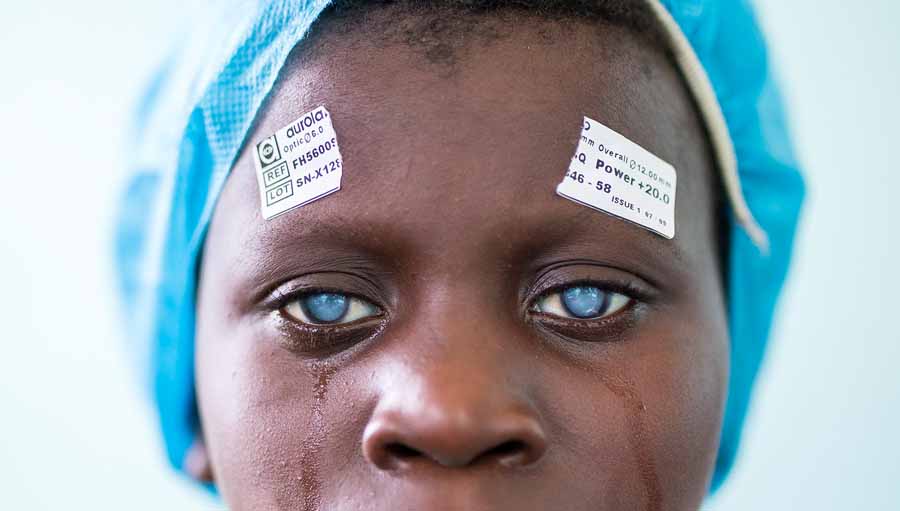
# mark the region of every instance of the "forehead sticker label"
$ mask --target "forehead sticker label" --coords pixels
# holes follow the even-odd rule
[[[268,220],[285,212],[317,200],[340,189],[342,173],[342,161],[330,115],[323,105],[306,113],[291,123],[257,144],[254,153],[263,217]]]
[[[675,232],[674,212],[675,208],[676,172],[672,166],[617,132],[585,116],[580,140],[567,172],[557,189],[559,195],[583,205],[626,220],[659,234],[668,239],[673,239]]]

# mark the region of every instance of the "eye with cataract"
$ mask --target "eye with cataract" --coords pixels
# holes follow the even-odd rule
[[[596,286],[586,285],[575,285],[552,291],[539,298],[535,306],[535,311],[568,319],[585,320],[600,319],[612,315],[628,306],[631,301],[629,297],[623,294],[605,290]]]
[[[301,296],[288,302],[282,310],[294,320],[304,323],[314,325],[331,325],[351,323],[358,320],[379,315],[380,310],[375,305],[361,298],[337,292],[313,292]]]

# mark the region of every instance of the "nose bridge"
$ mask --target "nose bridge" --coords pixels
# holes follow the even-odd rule
[[[479,425],[486,427],[499,420],[504,415],[522,413],[529,408],[523,386],[516,385],[515,362],[511,357],[504,359],[500,348],[487,339],[484,343],[472,342],[487,336],[485,331],[469,333],[470,339],[450,339],[419,364],[415,371],[415,377],[419,386],[418,399],[405,402],[403,408],[407,414],[426,425],[430,423],[431,427],[448,429],[459,435],[470,433]]]
[[[462,268],[446,268],[444,284],[437,285],[430,295],[421,300],[410,320],[405,342],[414,343],[416,356],[411,368],[421,385],[423,390],[453,401],[458,405],[502,399],[505,391],[516,391],[516,376],[519,371],[516,362],[515,329],[503,305],[507,302],[494,291],[494,286]]]
[[[416,356],[402,366],[402,376],[396,373],[388,378],[364,435],[363,450],[368,460],[381,469],[396,469],[428,464],[450,467],[461,467],[483,462],[514,466],[528,465],[540,458],[547,446],[538,412],[529,401],[525,367],[518,361],[510,334],[501,321],[482,317],[484,313],[471,309],[479,307],[469,300],[467,306],[461,306],[454,314],[440,313],[441,320],[432,322],[400,342],[417,343]],[[445,305],[456,300],[441,300]]]
[[[448,406],[467,408],[477,407],[497,407],[501,402],[512,400],[518,392],[516,384],[518,369],[510,332],[504,330],[498,318],[490,318],[481,312],[466,310],[452,316],[442,318],[439,328],[433,332],[435,337],[428,343],[427,350],[419,360],[417,374],[425,390],[434,398]]]
[[[522,353],[518,348],[515,330],[483,285],[468,279],[468,285],[460,280],[439,299],[429,304],[421,317],[426,333],[414,335],[410,341],[420,344],[423,349],[411,370],[422,394],[421,411],[445,410],[447,420],[465,420],[470,417],[484,420],[505,410],[528,408],[527,380]]]

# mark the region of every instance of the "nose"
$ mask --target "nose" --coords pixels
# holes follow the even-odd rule
[[[479,463],[492,464],[513,468],[530,465],[542,457],[546,449],[546,438],[538,422],[527,415],[515,412],[499,412],[491,417],[480,418],[471,414],[455,412],[447,410],[421,414],[383,413],[369,422],[364,433],[363,449],[366,459],[381,470],[399,470],[407,468],[418,462],[430,463],[449,468],[461,468]]]
[[[513,392],[494,382],[491,386],[482,378],[462,378],[457,374],[456,381],[452,383],[441,377],[426,378],[416,384],[398,386],[380,401],[364,430],[362,448],[365,458],[378,469],[389,471],[404,471],[422,463],[449,468],[459,468],[480,464],[491,464],[510,468],[525,467],[541,459],[547,448],[547,439],[536,411]]]

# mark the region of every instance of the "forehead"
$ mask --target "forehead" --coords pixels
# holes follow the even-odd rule
[[[409,249],[421,253],[458,246],[460,252],[561,238],[592,243],[602,239],[599,249],[612,253],[636,250],[696,267],[706,264],[713,242],[712,168],[705,134],[678,74],[662,52],[622,28],[524,19],[499,37],[457,45],[436,62],[431,47],[375,41],[363,33],[321,33],[303,55],[290,59],[238,159],[217,207],[209,237],[227,231],[226,239],[242,238],[243,256],[325,238],[344,243]],[[625,221],[585,208],[555,194],[578,142],[583,115],[597,119],[673,165],[678,173],[675,240],[668,240]],[[268,221],[262,219],[251,149],[256,143],[322,104],[330,111],[344,163],[341,191]]]

